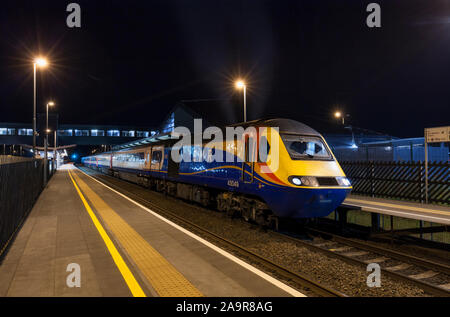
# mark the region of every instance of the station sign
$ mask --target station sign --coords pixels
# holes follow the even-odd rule
[[[426,142],[428,143],[445,142],[450,142],[450,126],[448,127],[444,127],[426,128],[425,131]]]

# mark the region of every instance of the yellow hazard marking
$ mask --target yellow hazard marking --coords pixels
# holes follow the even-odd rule
[[[69,170],[68,169],[68,173],[73,183],[75,188],[79,195],[86,209],[94,224],[102,238],[115,263],[123,277],[131,292],[134,297],[146,297],[146,295],[143,291],[130,270],[123,259],[106,232],[93,211],[92,210],[73,178]]]
[[[101,198],[74,172],[73,174],[76,181],[82,190],[117,240],[122,246],[145,277],[146,277],[159,296],[166,297],[198,297],[204,295],[194,286],[171,264],[156,250],[124,220]]]
[[[390,207],[398,209],[405,209],[411,211],[411,210],[416,211],[427,213],[438,214],[442,215],[449,216],[450,214],[448,211],[435,210],[436,209],[426,208],[417,207],[406,205],[402,205],[386,203],[379,202],[373,201],[361,200],[352,198],[349,198],[345,199],[344,203],[346,202],[353,203],[351,202],[369,205],[377,205],[379,206]]]

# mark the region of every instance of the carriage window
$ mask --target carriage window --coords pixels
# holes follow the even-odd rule
[[[162,156],[162,152],[160,151],[154,151],[152,154],[152,164],[155,164],[160,163]]]
[[[331,155],[328,151],[325,145],[319,137],[300,136],[296,135],[282,134],[281,136],[284,144],[292,159],[332,159]]]

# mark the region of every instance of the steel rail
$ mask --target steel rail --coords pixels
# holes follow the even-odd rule
[[[320,252],[326,255],[343,261],[350,264],[359,266],[366,267],[368,263],[364,261],[348,256],[341,254],[329,250],[291,236],[285,233],[273,232],[273,234],[288,241],[294,242],[306,247],[311,250]],[[450,297],[450,291],[447,290],[439,286],[417,279],[412,278],[408,276],[380,267],[382,273],[398,281],[405,282],[416,286],[432,294],[437,296]],[[364,249],[362,246],[357,248],[376,253],[381,253],[379,252],[375,252],[368,249]],[[330,235],[332,234],[326,233],[322,233],[325,234]],[[346,244],[343,241],[342,244]],[[382,255],[388,255],[386,254],[381,254]]]
[[[411,255],[387,248],[377,246],[370,244],[366,242],[358,241],[354,240],[331,233],[326,232],[313,228],[307,228],[307,230],[313,233],[320,235],[324,235],[329,236],[335,241],[357,248],[363,249],[371,252],[390,257],[390,258],[424,267],[425,267],[431,270],[435,270],[445,274],[450,275],[450,266],[445,264],[436,262],[418,257]]]

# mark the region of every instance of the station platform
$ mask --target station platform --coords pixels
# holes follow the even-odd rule
[[[249,297],[304,296],[303,294],[221,249],[104,185],[70,165],[64,165],[52,178],[42,193],[0,265],[0,296],[87,296],[186,297],[207,296],[228,297],[232,296]]]
[[[349,195],[342,204],[341,206],[352,209],[359,209],[364,211],[395,216],[398,217],[420,220],[446,225],[450,225],[450,207],[436,205],[415,203],[389,199],[377,198],[355,195]]]

